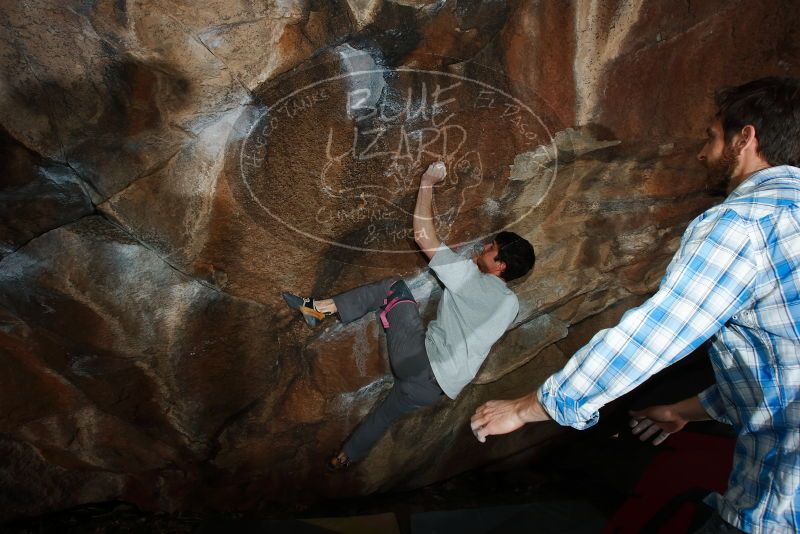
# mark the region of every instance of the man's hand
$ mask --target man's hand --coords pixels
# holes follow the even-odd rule
[[[657,405],[638,411],[629,411],[632,418],[629,424],[632,428],[632,433],[639,436],[640,441],[646,441],[655,435],[656,437],[652,440],[653,445],[658,445],[664,442],[670,434],[680,431],[689,421],[684,419],[675,405]]]
[[[535,392],[518,399],[512,400],[497,400],[489,401],[479,407],[471,419],[471,428],[475,436],[481,443],[485,442],[487,436],[505,434],[515,431],[526,423],[546,420],[550,418],[540,404]]]
[[[423,175],[421,181],[421,186],[433,186],[443,181],[447,174],[446,167],[443,162],[435,162],[430,165]]]

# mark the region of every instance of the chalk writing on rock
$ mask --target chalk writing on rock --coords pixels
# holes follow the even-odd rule
[[[430,162],[443,161],[447,171],[446,178],[436,186],[434,198],[434,224],[441,239],[448,239],[460,220],[472,223],[486,217],[485,230],[493,233],[501,229],[490,219],[503,209],[485,210],[487,196],[494,206],[503,207],[510,166],[516,155],[553,143],[549,130],[529,106],[506,91],[479,80],[445,72],[404,69],[391,70],[377,69],[328,76],[293,86],[291,78],[282,85],[285,95],[253,113],[240,144],[239,158],[241,199],[252,208],[253,218],[271,226],[278,222],[293,234],[349,249],[395,253],[414,253],[413,210],[420,177]],[[501,221],[509,226],[532,211],[516,212],[516,219]],[[541,172],[542,179],[552,180],[556,172]],[[554,167],[553,161],[542,164],[542,169]],[[558,154],[555,149],[540,151],[544,154]],[[484,237],[472,235],[470,241]]]

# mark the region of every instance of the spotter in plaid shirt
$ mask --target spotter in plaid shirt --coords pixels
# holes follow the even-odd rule
[[[657,434],[656,444],[689,422],[712,418],[731,424],[738,435],[734,463],[726,493],[708,497],[717,514],[695,532],[742,531],[757,533],[800,532],[800,168],[800,79],[766,78],[717,93],[718,112],[707,131],[709,137],[698,158],[708,168],[710,176],[727,178],[734,191],[723,203],[708,210],[690,224],[657,293],[641,306],[626,313],[617,326],[600,332],[537,391],[518,399],[487,402],[478,408],[470,423],[477,438],[514,431],[525,423],[549,419],[581,429],[595,424],[601,406],[629,391],[660,370],[682,358],[709,338],[714,338],[710,354],[717,384],[699,395],[671,405],[651,407],[640,412],[634,434],[643,431],[643,440]]]
[[[713,418],[732,425],[738,436],[730,485],[724,496],[714,495],[709,499],[725,521],[747,531],[759,532],[759,526],[796,532],[800,516],[800,298],[800,168],[785,166],[759,171],[738,187],[723,203],[708,210],[691,223],[657,293],[643,305],[628,312],[616,327],[600,332],[568,362],[563,370],[550,377],[539,390],[540,403],[558,423],[581,429],[596,423],[598,409],[689,353],[713,335],[710,356],[718,383],[699,395],[702,405]]]

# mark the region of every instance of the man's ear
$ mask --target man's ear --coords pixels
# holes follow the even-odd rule
[[[496,267],[498,268],[497,276],[503,273],[506,269],[507,268],[507,264],[505,262],[501,261],[496,263]]]
[[[740,153],[746,149],[752,147],[757,154],[758,150],[758,143],[754,126],[750,125],[746,125],[741,130],[738,136],[736,144],[737,151]]]

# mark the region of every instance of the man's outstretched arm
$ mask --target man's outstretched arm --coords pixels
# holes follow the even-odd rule
[[[485,442],[486,436],[510,433],[528,423],[545,421],[551,419],[540,403],[535,392],[513,400],[499,400],[489,401],[478,408],[476,412],[471,419],[471,426],[473,433],[480,442]]]
[[[551,419],[538,400],[536,392],[517,399],[490,401],[480,406],[471,419],[471,427],[474,434],[480,442],[485,442],[487,435],[498,435],[513,432],[527,423],[544,421]],[[643,442],[657,434],[653,441],[653,445],[659,445],[671,434],[679,431],[689,422],[712,420],[698,396],[694,396],[670,405],[656,405],[637,411],[630,411],[632,418],[631,425],[633,434],[639,435]]]
[[[434,185],[445,179],[446,169],[444,163],[438,162],[430,165],[423,175],[421,180],[414,215],[413,226],[416,243],[430,260],[432,258],[441,243],[437,235],[433,221],[433,215],[432,202]]]

